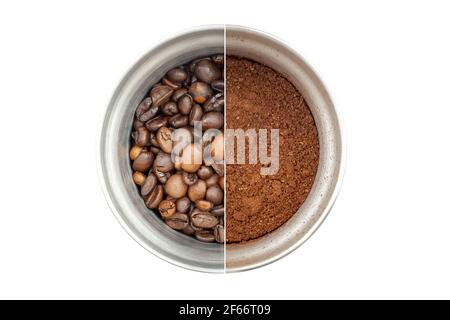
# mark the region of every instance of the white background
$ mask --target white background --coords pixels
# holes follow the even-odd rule
[[[207,298],[450,298],[450,212],[449,208],[450,154],[450,97],[450,7],[444,1],[308,1],[194,1],[5,1],[0,4],[0,141],[2,148],[0,171],[0,298],[143,298],[148,299]],[[348,146],[346,175],[341,193],[333,210],[321,228],[303,247],[273,265],[245,273],[222,275],[202,274],[181,269],[156,258],[134,242],[115,220],[104,199],[98,181],[95,154],[100,118],[118,81],[133,63],[162,38],[187,27],[210,23],[230,23],[246,25],[275,34],[297,48],[322,76],[332,94],[345,122]]]

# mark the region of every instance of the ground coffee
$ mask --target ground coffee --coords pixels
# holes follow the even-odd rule
[[[226,120],[227,128],[256,129],[280,129],[279,164],[280,168],[277,174],[264,176],[260,174],[261,164],[227,165],[226,202],[226,237],[228,243],[236,243],[258,238],[278,228],[290,218],[304,202],[311,189],[317,170],[319,158],[319,144],[317,130],[311,113],[304,99],[292,84],[284,77],[269,67],[241,58],[228,56],[226,67],[226,80],[227,86],[226,103],[227,109]]]

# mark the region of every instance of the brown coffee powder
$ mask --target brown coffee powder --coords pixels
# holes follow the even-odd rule
[[[227,208],[226,225],[227,243],[236,243],[258,238],[278,228],[292,216],[304,202],[313,184],[318,165],[319,155],[319,145],[317,129],[310,111],[304,99],[289,81],[271,68],[246,59],[228,56],[226,68],[227,93],[226,98],[227,112],[226,116],[227,128],[256,129],[280,129],[280,169],[276,175],[262,176],[260,172],[261,165],[239,164],[227,165],[226,204]]]

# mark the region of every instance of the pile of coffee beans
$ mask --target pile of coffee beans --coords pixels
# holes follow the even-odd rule
[[[129,154],[133,171],[133,181],[139,187],[139,191],[147,207],[158,212],[168,226],[204,242],[224,242],[224,168],[223,164],[224,90],[224,55],[216,55],[195,60],[168,71],[162,80],[152,87],[149,93],[137,108],[131,136],[132,146]],[[200,133],[194,128],[201,123]]]

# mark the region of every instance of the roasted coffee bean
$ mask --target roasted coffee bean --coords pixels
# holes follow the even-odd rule
[[[184,115],[189,115],[190,112],[193,104],[193,98],[188,94],[186,94],[184,95],[178,99],[177,103],[179,112]]]
[[[186,228],[189,224],[189,218],[186,214],[177,212],[173,215],[165,219],[166,224],[173,229],[178,230],[182,230]]]
[[[133,126],[134,130],[138,130],[140,128],[145,126],[145,123],[137,119],[133,122]]]
[[[153,153],[152,153],[147,150],[142,150],[141,152],[134,161],[132,166],[134,171],[146,172],[150,169],[153,163],[154,157],[155,157]]]
[[[143,147],[148,146],[150,143],[150,133],[144,126],[133,133],[133,137],[137,146]]]
[[[165,127],[162,127],[157,131],[156,136],[156,140],[158,143],[160,149],[166,153],[171,153],[173,147],[172,138],[172,134],[173,130],[169,128]]]
[[[202,58],[196,59],[191,62],[190,61],[189,67],[189,71],[193,74],[194,74],[197,63],[203,60],[211,60],[211,58],[209,57],[205,57],[207,58]]]
[[[206,194],[206,188],[207,190],[206,182],[202,180],[198,180],[196,183],[188,188],[188,195],[189,199],[193,202],[204,199]]]
[[[197,172],[198,177],[201,179],[205,180],[211,177],[214,173],[213,169],[211,167],[207,166],[201,166],[199,170]]]
[[[142,114],[138,119],[143,122],[146,122],[153,118],[158,113],[159,109],[159,107],[155,105],[151,105],[153,106],[150,106],[149,110]]]
[[[210,166],[214,169],[214,171],[220,176],[224,176],[224,166],[223,164],[215,163]]]
[[[191,206],[191,202],[188,197],[183,197],[176,200],[176,208],[177,212],[185,213],[189,211]]]
[[[224,55],[220,54],[216,54],[216,55],[211,56],[211,60],[215,63],[221,65],[225,64],[224,63]]]
[[[192,108],[189,115],[189,124],[190,126],[194,126],[196,121],[201,121],[201,119],[203,115],[203,108],[198,104],[194,104],[192,107]]]
[[[146,179],[146,175],[138,171],[135,171],[133,174],[133,180],[136,185],[142,186],[144,183]]]
[[[171,116],[172,116],[178,113],[179,112],[178,107],[176,102],[172,101],[168,101],[161,107],[161,111],[164,115]]]
[[[224,119],[223,113],[214,111],[210,112],[208,112],[203,115],[201,120],[202,122],[202,128],[203,130],[212,129],[219,129],[223,127]]]
[[[154,168],[153,171],[153,172],[158,180],[161,184],[165,184],[168,180],[170,178],[171,174],[170,172],[165,172],[165,173],[158,170]]]
[[[184,69],[180,68],[174,68],[167,72],[166,77],[166,78],[175,83],[180,83],[186,81],[186,80],[188,76],[187,72]]]
[[[181,84],[177,83],[175,83],[166,78],[163,78],[162,81],[163,84],[168,86],[169,87],[173,90],[176,90],[181,88]]]
[[[176,207],[175,203],[171,200],[169,200],[165,199],[167,200],[162,200],[158,207],[158,209],[161,215],[164,219],[168,218],[172,216],[176,213]]]
[[[186,115],[180,114],[176,114],[169,119],[169,125],[175,128],[179,128],[187,126],[189,122],[189,117]]]
[[[204,242],[213,242],[215,241],[215,237],[213,232],[209,230],[200,230],[195,232],[195,236],[197,240]]]
[[[219,182],[220,176],[217,174],[215,173],[212,175],[207,179],[205,179],[205,184],[206,182],[207,187],[212,187],[210,186],[217,185]]]
[[[211,83],[211,87],[215,90],[223,93],[225,88],[223,87],[225,87],[224,82],[223,80],[216,80]]]
[[[166,85],[160,85],[155,87],[151,90],[150,95],[152,99],[154,105],[158,107],[162,105],[168,101],[174,90],[170,87]]]
[[[182,230],[181,231],[187,235],[193,235],[195,234],[195,230],[192,228],[190,224],[189,224]]]
[[[209,84],[213,81],[218,79],[221,78],[222,74],[221,70],[219,69],[215,63],[210,60],[205,59],[200,61],[196,64],[194,72],[196,76],[199,80]]]
[[[225,102],[223,93],[219,93],[213,96],[204,103],[203,108],[205,112],[209,112],[214,111],[219,112],[223,112],[223,110]]]
[[[182,153],[182,159],[181,157],[182,166],[181,166],[184,171],[192,173],[197,171],[201,166],[202,164],[202,154],[201,149],[200,147],[193,144],[191,144],[185,148]]]
[[[217,206],[213,207],[210,211],[210,213],[216,216],[223,216],[224,214],[224,206],[222,205]]]
[[[202,211],[210,211],[213,207],[215,205],[211,202],[206,200],[198,200],[194,202],[196,207],[197,208]]]
[[[207,100],[213,95],[213,91],[209,85],[203,82],[194,82],[189,89],[189,94],[193,97],[194,101],[201,104],[205,102]]]
[[[150,131],[150,144],[155,147],[159,148],[159,145],[156,139],[156,133],[152,131]]]
[[[136,110],[136,118],[138,119],[146,112],[147,112],[152,104],[152,99],[151,97],[147,97],[140,103]]]
[[[160,152],[160,149],[157,147],[151,146],[150,149],[151,152],[156,155]]]
[[[171,159],[171,155],[164,152],[159,152],[153,162],[153,170],[165,173],[170,171],[174,169],[174,165]]]
[[[167,194],[177,199],[183,197],[186,193],[188,189],[188,186],[184,183],[183,178],[181,174],[177,173],[177,174],[172,175],[167,181],[165,185],[165,190]]]
[[[186,185],[190,186],[194,184],[198,181],[198,177],[195,173],[183,172],[183,180]]]
[[[219,179],[219,185],[222,190],[224,190],[224,176],[221,176]]]
[[[129,156],[132,161],[134,161],[136,159],[143,149],[142,147],[135,145],[130,149],[130,151]]]
[[[163,187],[161,185],[157,185],[153,190],[147,197],[145,201],[146,206],[151,209],[154,209],[158,207],[160,203],[163,199],[164,195]]]
[[[145,181],[142,185],[141,188],[141,194],[144,198],[145,197],[151,193],[157,185],[157,181],[158,183],[156,176],[152,173],[150,173],[147,177]]]
[[[207,188],[206,193],[206,200],[210,201],[211,202],[215,205],[218,205],[222,203],[223,201],[223,192],[221,188],[219,186],[215,185]]]
[[[168,123],[169,117],[165,116],[158,116],[145,123],[146,128],[151,131],[156,131],[160,128],[168,125]]]
[[[188,90],[186,88],[183,88],[176,90],[173,94],[171,98],[172,101],[177,102],[179,99],[180,98],[184,95],[188,93]]]
[[[224,227],[221,225],[216,225],[214,229],[214,233],[215,241],[219,243],[224,243]]]
[[[218,218],[215,216],[210,214],[210,213],[198,210],[194,210],[191,215],[192,226],[193,225],[199,228],[203,228],[207,229],[214,228],[219,222]]]

